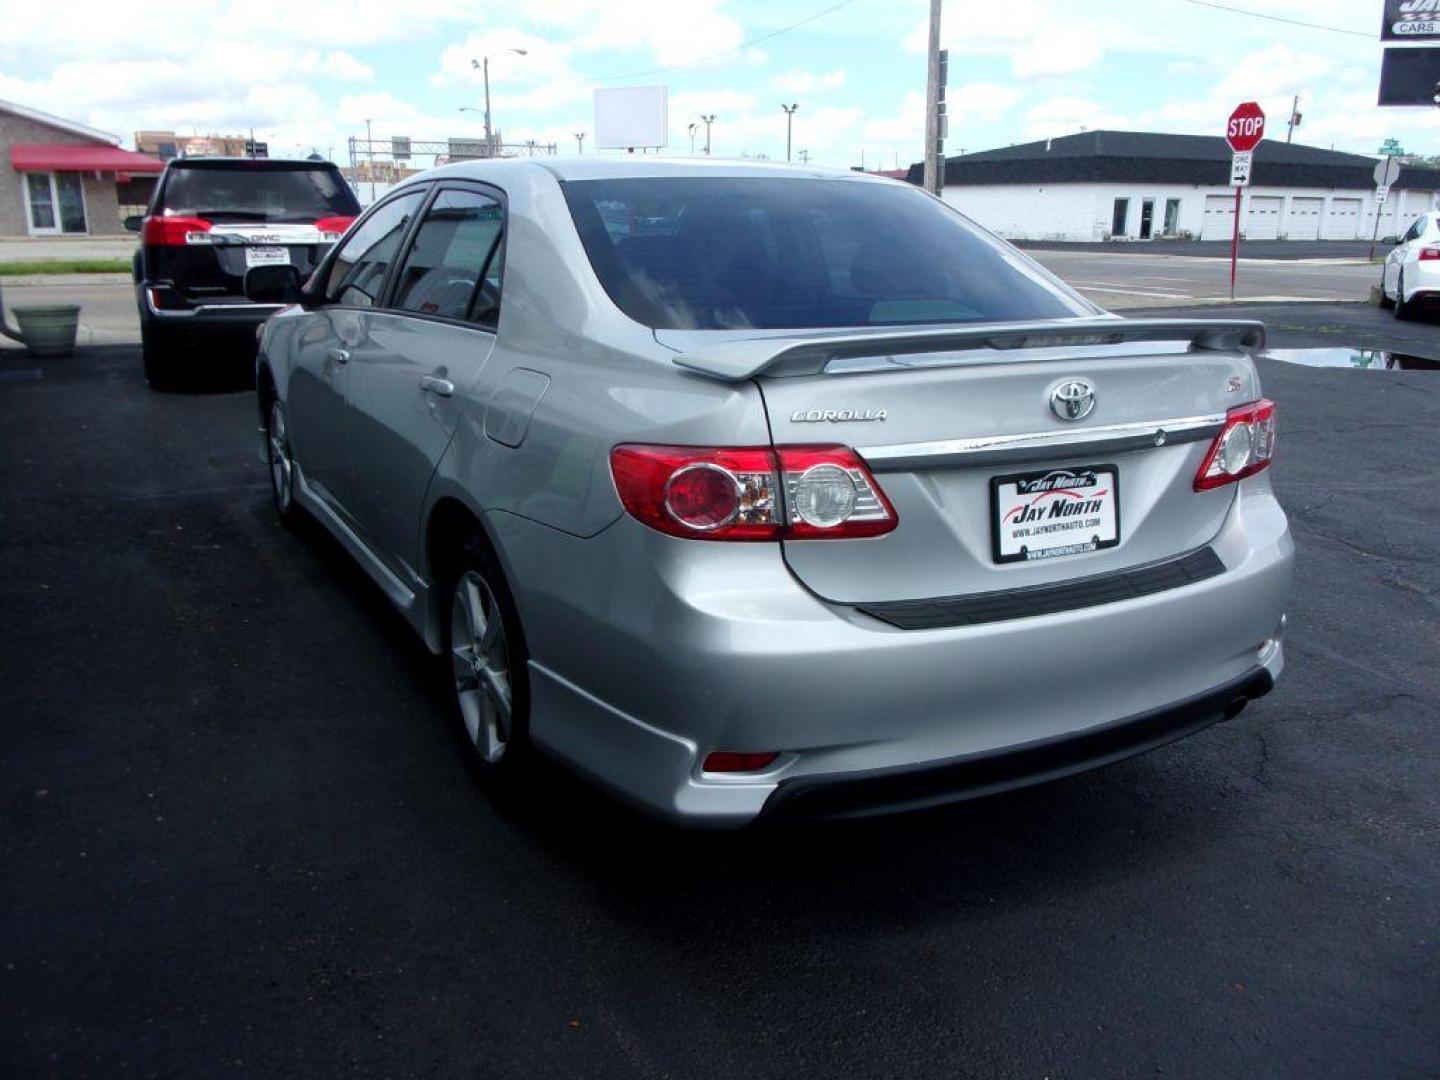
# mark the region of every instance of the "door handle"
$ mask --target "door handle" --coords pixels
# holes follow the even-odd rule
[[[448,379],[434,375],[423,375],[419,383],[422,391],[444,397],[449,397],[453,395],[456,388],[454,383]]]
[[[349,351],[341,348],[331,348],[328,353],[329,358],[337,363],[342,364],[348,363],[350,359],[350,355]]]

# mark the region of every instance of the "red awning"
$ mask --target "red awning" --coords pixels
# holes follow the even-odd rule
[[[136,174],[159,174],[165,165],[159,159],[113,146],[94,144],[66,145],[13,144],[10,148],[10,162],[15,171],[97,171]]]

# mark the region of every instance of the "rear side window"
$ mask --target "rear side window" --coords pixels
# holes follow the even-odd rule
[[[565,182],[563,189],[589,259],[612,300],[631,318],[656,329],[759,329],[1047,319],[1092,315],[1097,310],[1042,270],[917,189],[840,179],[668,177]]]
[[[498,200],[471,190],[441,190],[424,216],[399,273],[392,306],[401,310],[473,322],[493,328],[498,320],[500,288],[499,254],[503,235],[503,209]]]
[[[353,306],[376,306],[388,270],[396,255],[412,217],[418,210],[424,192],[414,191],[397,197],[378,207],[364,219],[338,250],[329,271],[325,293],[327,301]]]
[[[315,222],[326,217],[358,215],[359,205],[343,177],[333,166],[295,167],[206,165],[202,166],[172,166],[163,190],[163,209],[174,215],[195,216],[215,221]]]

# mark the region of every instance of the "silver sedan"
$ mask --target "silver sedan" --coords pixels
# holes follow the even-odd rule
[[[762,816],[855,814],[932,805],[1065,775],[1161,745],[1235,714],[1278,677],[1294,546],[1268,480],[1277,420],[1251,362],[1265,335],[1255,322],[1117,319],[942,202],[904,183],[822,169],[628,159],[522,159],[453,165],[409,179],[360,218],[305,285],[289,267],[255,267],[246,283],[253,300],[288,304],[264,325],[257,370],[260,414],[276,509],[286,520],[306,511],[337,537],[447,666],[457,712],[486,783],[513,784],[539,750],[646,810],[684,824],[732,828]]]

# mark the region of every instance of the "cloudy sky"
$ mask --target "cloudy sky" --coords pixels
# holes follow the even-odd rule
[[[348,137],[372,121],[376,138],[401,133],[418,140],[474,136],[482,130],[479,114],[459,112],[483,97],[470,58],[522,47],[528,55],[501,55],[491,63],[493,114],[507,141],[555,141],[571,153],[576,131],[590,132],[594,88],[663,83],[670,88],[670,153],[689,153],[687,126],[703,112],[718,115],[712,134],[715,154],[785,156],[783,102],[798,102],[794,146],[830,166],[909,164],[922,150],[926,0],[414,0],[193,0],[138,15],[132,5],[61,0],[56,5],[16,3],[0,22],[0,96],[131,138],[138,128],[157,128],[204,134],[255,131],[278,155],[317,149],[342,159]],[[1234,103],[1259,99],[1280,136],[1292,93],[1302,96],[1300,141],[1371,154],[1390,135],[1412,153],[1440,153],[1440,109],[1377,109],[1380,0],[1224,0],[1227,6],[1332,27],[1322,30],[1240,14],[1186,0],[1079,0],[1023,4],[949,0],[943,36],[950,53],[951,154],[1099,127],[1217,134]]]

